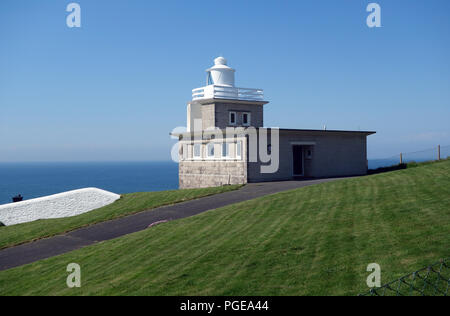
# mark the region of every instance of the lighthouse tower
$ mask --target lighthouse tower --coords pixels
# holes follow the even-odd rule
[[[263,105],[269,103],[264,100],[264,94],[262,89],[240,88],[235,86],[235,69],[228,66],[227,60],[223,57],[219,57],[214,60],[214,65],[210,68],[206,70],[207,75],[206,86],[192,90],[192,101],[188,103],[187,114],[187,127],[188,131],[194,131],[194,120],[201,121],[201,128],[204,129],[216,127],[222,129],[241,126],[246,127],[252,126],[259,127],[263,127]]]

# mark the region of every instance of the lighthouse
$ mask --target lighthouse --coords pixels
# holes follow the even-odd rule
[[[290,129],[270,128],[264,127],[264,106],[268,103],[264,98],[263,89],[237,87],[235,78],[236,70],[232,68],[224,57],[220,56],[214,59],[213,65],[206,69],[206,85],[192,90],[192,98],[187,105],[187,131],[183,133],[172,133],[179,141],[179,187],[183,189],[238,184],[244,184],[252,182],[296,180],[307,178],[318,178],[363,175],[367,173],[367,137],[376,132],[368,131]],[[305,118],[299,117],[299,121],[305,122]]]
[[[206,70],[206,86],[198,88],[192,90],[192,100],[188,103],[187,112],[187,127],[188,131],[193,131],[195,120],[201,120],[202,124],[201,129],[213,128],[215,127],[223,129],[227,127],[248,126],[260,127],[263,126],[263,106],[269,102],[264,101],[264,93],[262,89],[236,87],[235,82],[235,76],[236,70],[229,66],[227,60],[221,56],[214,59],[214,65]]]

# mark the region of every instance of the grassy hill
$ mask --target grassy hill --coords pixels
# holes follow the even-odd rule
[[[166,205],[168,205],[237,189],[242,186],[236,185],[211,188],[193,189],[152,192],[144,192],[121,195],[121,199],[112,204],[96,210],[76,216],[67,218],[40,220],[32,222],[3,227],[0,230],[0,249],[9,247],[31,241],[60,234],[97,223],[114,219]]]
[[[382,284],[450,255],[450,160],[393,172],[327,183],[276,194],[211,211],[193,217],[167,223],[133,234],[29,265],[0,273],[0,294],[79,295],[278,295],[354,295],[366,291],[367,265],[374,262],[382,266]],[[81,264],[82,288],[69,290],[66,285],[66,265],[73,262]]]

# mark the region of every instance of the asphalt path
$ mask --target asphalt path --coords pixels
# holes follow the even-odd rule
[[[284,191],[335,180],[340,178],[327,179],[273,182],[257,183],[250,183],[238,190],[218,194],[167,206],[160,207],[117,219],[96,224],[75,230],[67,233],[4,249],[0,251],[0,271],[5,270],[66,253],[78,249],[100,242],[116,238],[146,229],[154,222],[175,220],[192,216],[229,205]]]

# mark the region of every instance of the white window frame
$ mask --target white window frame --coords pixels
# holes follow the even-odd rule
[[[233,111],[230,111],[229,114],[229,125],[233,125],[233,126],[237,125],[237,112]],[[231,117],[233,113],[234,115],[234,122],[231,121]]]
[[[239,140],[234,144],[236,144],[235,153],[236,159],[238,160],[242,160],[242,155],[243,147],[242,149],[243,142],[240,140]],[[240,151],[240,152],[239,156],[238,154],[238,147]]]
[[[206,144],[206,158],[209,159],[215,159],[215,144],[214,142],[210,142]],[[213,154],[211,157],[209,149],[211,145],[213,149]]]
[[[193,146],[193,159],[197,160],[201,160],[202,158],[202,144],[200,143],[194,143]],[[196,156],[196,149],[195,151],[196,146],[199,146],[200,150],[199,148],[199,156]]]
[[[181,156],[181,160],[183,160],[183,161],[188,159],[188,145],[184,143],[181,145],[181,149],[182,153]]]
[[[245,126],[250,126],[251,124],[251,113],[249,112],[246,112],[242,113],[242,125]],[[244,116],[247,115],[247,123],[244,123]]]

